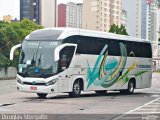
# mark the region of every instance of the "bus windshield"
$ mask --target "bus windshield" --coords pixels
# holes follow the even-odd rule
[[[50,77],[55,74],[57,73],[58,69],[58,61],[57,63],[54,59],[54,51],[57,46],[60,45],[60,41],[29,41],[25,40],[22,45],[22,48],[20,56],[18,70],[18,74],[22,76],[23,77],[36,77],[45,78]]]

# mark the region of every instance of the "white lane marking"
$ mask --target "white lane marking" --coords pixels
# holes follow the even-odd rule
[[[137,110],[142,108],[143,107],[148,105],[158,100],[160,100],[160,98],[158,98],[156,99],[151,101],[141,106],[130,111],[125,114],[129,114]]]
[[[134,112],[134,114],[143,114],[141,115],[146,114],[144,115],[149,114],[160,114],[160,112],[154,112],[150,111],[152,112],[144,112],[138,113],[140,112]]]
[[[156,99],[151,101],[141,106],[127,112],[122,115],[119,116],[113,119],[113,120],[117,120],[122,118],[129,114],[134,113],[132,112],[137,113],[134,111],[141,109],[143,107],[153,103],[154,102],[160,100],[160,98],[158,98]],[[151,114],[154,113],[154,114],[157,113],[159,114],[160,112],[147,112]],[[140,114],[139,111],[138,114]],[[147,113],[146,111],[145,114]],[[142,112],[142,114],[143,114],[143,113]]]

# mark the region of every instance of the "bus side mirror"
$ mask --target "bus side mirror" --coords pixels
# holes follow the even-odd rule
[[[74,47],[77,48],[77,44],[74,44],[66,43],[64,44],[63,44],[59,46],[55,49],[54,55],[55,61],[58,61],[60,58],[60,51],[64,48],[68,46],[76,46]],[[74,52],[75,52],[75,51],[74,50]],[[75,49],[75,50],[76,50],[76,49]]]
[[[14,51],[18,48],[19,48],[23,45],[21,44],[17,44],[19,45],[15,45],[15,46],[11,48],[10,55],[10,60],[13,60],[14,56]]]

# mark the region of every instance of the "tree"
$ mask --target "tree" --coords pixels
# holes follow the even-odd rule
[[[109,32],[117,34],[128,35],[127,31],[124,25],[122,25],[119,27],[118,25],[112,24],[114,25],[111,25]]]
[[[16,32],[17,32],[18,36],[18,38],[19,42],[23,42],[21,41],[29,34],[33,31],[38,29],[42,29],[43,27],[39,25],[34,22],[27,19],[22,20],[21,22],[15,23],[11,23],[11,25]]]
[[[157,8],[160,9],[160,0],[157,0],[156,3]]]
[[[14,61],[11,62],[9,59],[9,55],[11,47],[12,47],[17,44],[22,43],[22,41],[25,37],[26,36],[33,31],[39,29],[43,28],[42,26],[38,25],[32,21],[28,20],[29,19],[25,19],[20,22],[14,23],[6,23],[2,21],[0,21],[0,69],[1,67],[5,67],[5,68],[9,66],[17,66],[18,62],[18,60],[19,52],[16,52],[15,56],[16,56]]]

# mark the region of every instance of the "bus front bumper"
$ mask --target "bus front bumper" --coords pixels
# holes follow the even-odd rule
[[[58,91],[58,87],[57,89],[56,84],[48,86],[44,86],[30,85],[21,84],[17,82],[17,90],[22,92],[37,93],[42,93],[51,94],[59,92]]]

